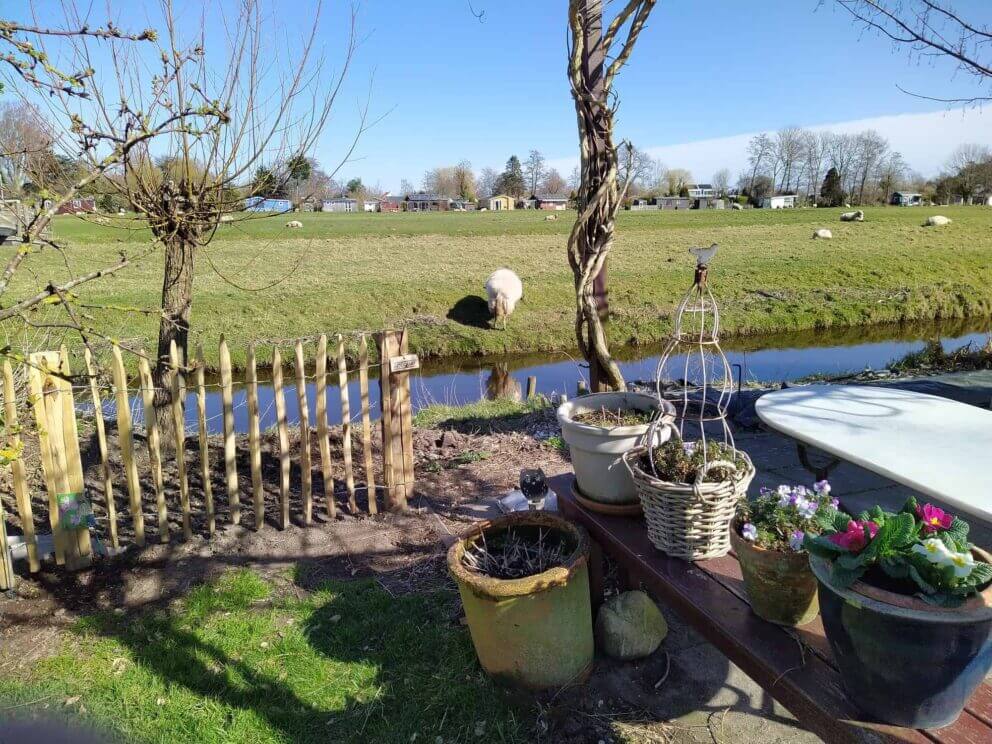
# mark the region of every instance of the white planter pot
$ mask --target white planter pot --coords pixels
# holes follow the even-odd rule
[[[557,409],[557,416],[562,429],[562,436],[569,447],[577,484],[583,495],[592,500],[610,504],[630,504],[638,501],[631,476],[621,459],[624,453],[641,443],[648,432],[649,424],[619,427],[610,429],[576,422],[573,417],[582,413],[601,409],[618,410],[664,411],[664,417],[671,421],[676,412],[670,403],[659,401],[654,395],[629,392],[611,392],[586,395],[564,403]],[[659,431],[656,446],[669,437],[667,427]]]

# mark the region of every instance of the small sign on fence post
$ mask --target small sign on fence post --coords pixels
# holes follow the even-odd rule
[[[412,497],[414,481],[412,419],[409,373],[420,367],[417,355],[408,353],[408,337],[405,331],[385,331],[377,336],[381,363],[380,394],[382,413],[384,475],[388,509],[395,511],[406,510],[408,498]]]

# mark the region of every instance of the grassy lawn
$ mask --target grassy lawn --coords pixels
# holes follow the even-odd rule
[[[310,334],[409,325],[414,348],[423,355],[486,354],[573,349],[573,292],[564,249],[574,212],[560,213],[558,221],[546,222],[543,213],[518,211],[497,213],[399,214],[302,214],[303,230],[285,230],[286,215],[223,226],[196,266],[193,326],[213,362],[220,333],[228,337],[237,364],[249,339],[286,339]],[[721,304],[725,332],[752,333],[856,325],[876,322],[992,314],[992,210],[978,207],[867,208],[865,223],[839,223],[839,209],[660,212],[623,212],[610,265],[611,302],[614,315],[609,332],[615,344],[655,342],[666,333],[664,321],[692,278],[688,246],[718,242],[722,249],[713,266],[712,285]],[[124,307],[155,307],[161,288],[161,256],[155,253],[115,277],[88,286],[81,294],[85,301],[117,305],[112,311],[93,311],[95,324],[111,335],[150,344],[156,333],[155,316],[125,312]],[[90,224],[65,216],[55,226],[77,273],[110,263],[122,247],[136,252],[149,239],[146,230]],[[509,265],[521,275],[526,290],[506,332],[487,329],[483,284],[491,270]],[[66,277],[61,255],[34,256],[29,263],[39,281]],[[922,228],[924,217],[937,212],[954,219],[944,228]],[[810,240],[813,230],[826,225],[834,232],[833,241]]]
[[[126,617],[112,614],[83,618],[59,655],[36,664],[26,678],[4,679],[0,685],[0,710],[30,702],[18,710],[64,711],[135,742],[384,742],[527,741],[534,708],[513,700],[481,673],[466,629],[457,625],[457,595],[446,591],[391,597],[373,581],[334,582],[307,596],[281,595],[254,573],[237,570],[215,583],[194,588],[177,609]]]

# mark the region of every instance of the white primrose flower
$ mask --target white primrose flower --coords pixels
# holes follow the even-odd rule
[[[970,552],[955,552],[949,554],[944,564],[953,566],[955,578],[965,578],[971,573],[974,567],[975,563],[974,559]]]
[[[913,552],[920,554],[926,557],[929,562],[944,565],[949,565],[948,561],[952,553],[940,539],[936,538],[929,538],[921,543],[915,544],[912,548]]]

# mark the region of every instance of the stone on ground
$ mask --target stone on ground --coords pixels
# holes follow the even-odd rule
[[[628,591],[615,596],[603,604],[598,613],[595,627],[597,644],[604,653],[619,660],[630,660],[644,658],[655,651],[668,633],[668,625],[660,610],[650,597],[643,591]]]

